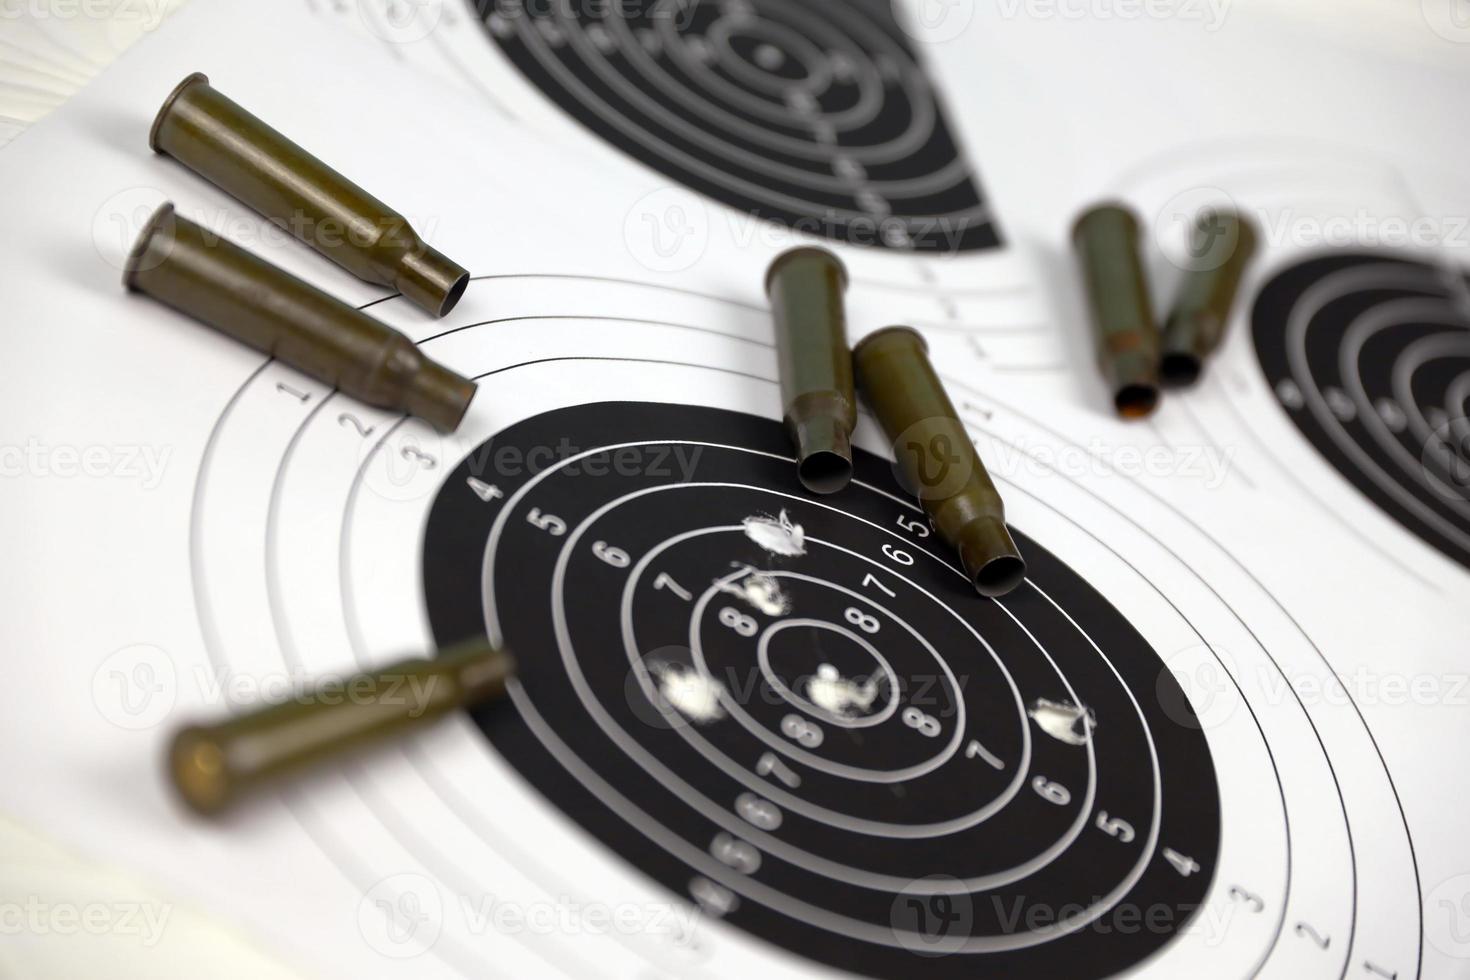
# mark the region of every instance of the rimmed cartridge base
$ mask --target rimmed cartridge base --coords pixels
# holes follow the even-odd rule
[[[177,84],[163,102],[151,125],[148,140],[150,148],[157,153],[165,153],[160,140],[163,127],[166,121],[172,118],[172,113],[176,102],[185,91],[196,84],[209,84],[208,76],[201,72],[193,72]]]
[[[141,230],[124,263],[123,285],[131,291],[143,291],[138,279],[141,273],[156,267],[167,259],[173,243],[171,227],[175,214],[173,202],[164,202],[155,210]]]
[[[213,87],[205,74],[194,72],[182,80],[167,97],[155,117],[149,133],[150,148],[175,159],[359,278],[398,290],[406,299],[435,316],[445,316],[461,298],[469,279],[468,271],[425,243],[402,216]]]
[[[169,752],[169,767],[173,783],[180,795],[189,806],[201,814],[212,815],[225,810],[233,800],[224,752],[217,739],[206,730],[194,725],[180,731],[173,740]]]

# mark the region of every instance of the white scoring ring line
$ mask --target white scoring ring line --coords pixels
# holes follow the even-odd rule
[[[734,158],[754,170],[766,173],[819,192],[827,189],[829,175],[791,167],[752,151],[720,135],[688,124],[644,92],[615,67],[610,65],[573,19],[564,12],[558,15],[573,48],[605,83],[650,118],[724,158]],[[894,196],[922,196],[946,190],[970,177],[967,161],[956,155],[941,167],[918,176],[869,183],[876,192]],[[896,142],[912,142],[911,153],[931,137],[939,118],[929,91],[912,85],[907,72],[902,82],[914,113],[909,127]],[[759,100],[744,94],[699,63],[692,76],[706,75],[706,84],[758,116],[774,112],[758,105]],[[646,60],[657,67],[628,32],[627,26],[620,21],[614,31],[629,37],[623,48],[631,61]],[[727,114],[717,101],[704,100],[695,108],[702,116]],[[662,86],[663,92],[687,94],[675,80]],[[747,121],[741,126],[727,127],[727,131],[748,134],[751,130]],[[678,45],[668,45],[671,55],[678,59],[681,53]],[[660,31],[672,31],[667,21],[662,21]],[[790,123],[790,118],[784,115],[771,121]],[[540,46],[545,41],[528,31]],[[924,132],[919,132],[919,119],[923,119]],[[872,108],[875,113],[883,108],[880,103]],[[664,153],[672,149],[663,144]],[[830,159],[831,153],[819,159]]]
[[[1374,287],[1361,285],[1362,280],[1392,288],[1415,288],[1403,285],[1408,270],[1372,268],[1352,268],[1328,275],[1307,289],[1296,301],[1288,315],[1286,346],[1292,373],[1313,415],[1331,440],[1357,465],[1360,472],[1414,515],[1465,550],[1470,550],[1470,534],[1445,520],[1441,514],[1431,509],[1373,461],[1344,429],[1318,389],[1306,352],[1306,336],[1317,314],[1331,301],[1350,295],[1352,291]],[[1346,280],[1345,288],[1337,280]]]
[[[803,213],[820,213],[845,221],[867,221],[874,217],[873,213],[833,207],[776,191],[714,167],[652,136],[606,101],[595,97],[580,80],[555,58],[548,56],[544,41],[536,31],[526,30],[523,39],[545,68],[569,91],[580,94],[579,103],[598,111],[603,117],[619,125],[625,133],[649,150],[698,174],[714,183],[752,198]],[[950,212],[943,216],[951,220],[968,219],[988,220],[988,207],[982,203],[957,211]],[[897,220],[917,221],[936,216],[893,214]],[[725,153],[739,152],[726,147]]]
[[[973,937],[961,951],[981,951],[1022,948],[1044,941],[1052,935],[1063,935],[1079,929],[1100,916],[1120,897],[1128,892],[1140,879],[1157,846],[1161,810],[1160,781],[1152,738],[1145,721],[1144,725],[1153,761],[1155,794],[1153,819],[1142,855],[1130,873],[1112,892],[1076,915],[1038,930],[1042,934],[1031,937],[1014,936],[1004,937]],[[487,595],[493,596],[493,562],[494,548],[514,507],[527,492],[556,469],[582,458],[620,448],[676,442],[685,445],[703,445],[778,459],[795,464],[790,458],[744,447],[684,440],[647,440],[600,447],[567,458],[533,477],[508,500],[497,517],[488,540],[482,565],[482,587],[488,589]],[[595,783],[611,790],[607,784],[576,757],[552,731],[548,730],[519,684],[514,684],[511,689],[511,695],[517,706],[527,712],[528,723],[534,713],[534,720],[539,723],[538,736],[550,746],[554,743],[562,748],[563,764],[575,769],[579,774],[590,775]],[[748,894],[747,888],[755,884],[749,881],[732,881],[726,873],[728,869],[722,866],[710,869],[713,877],[725,881],[737,892]],[[671,849],[666,837],[661,840],[657,825],[651,827],[635,821],[632,825],[642,830],[667,850],[682,853],[688,846],[681,846]],[[915,505],[881,489],[858,481],[853,481],[858,485],[893,501],[910,510],[917,511]],[[501,636],[493,602],[485,609],[487,629],[493,637]],[[808,906],[812,915],[853,922],[860,928],[869,925]],[[612,796],[625,807],[645,816],[643,811],[613,789]],[[960,893],[958,889],[941,880],[936,885],[935,893]],[[961,571],[921,547],[916,549],[926,551],[957,575],[964,576]],[[893,537],[904,540],[893,531],[873,525]],[[1111,666],[1110,662],[1095,643],[1088,637],[1090,643]],[[883,937],[880,930],[878,942],[891,944],[890,939]],[[1028,584],[1045,597],[1045,592],[1028,580]],[[764,886],[755,886],[764,895],[772,891]],[[836,509],[813,501],[804,501],[812,505]],[[676,845],[687,845],[682,839],[674,838]],[[709,866],[707,861],[700,860],[692,863]],[[757,831],[747,836],[766,836]],[[620,810],[620,815],[627,819],[625,810]],[[568,555],[564,547],[562,559]],[[607,804],[618,809],[615,803]],[[751,828],[741,828],[743,832]],[[911,887],[912,881],[905,884]]]
[[[1355,317],[1341,339],[1338,368],[1342,380],[1357,406],[1359,417],[1376,442],[1410,479],[1418,481],[1427,490],[1443,498],[1446,505],[1463,516],[1470,516],[1470,502],[1459,497],[1456,491],[1446,486],[1423,465],[1423,460],[1413,458],[1388,428],[1370,399],[1357,367],[1364,345],[1382,331],[1405,325],[1403,318],[1410,315],[1397,312],[1399,307],[1432,306],[1434,312],[1442,315],[1450,311],[1447,300],[1427,297],[1402,297],[1381,303]],[[1470,339],[1461,320],[1433,322],[1427,314],[1410,317],[1416,323],[1459,328],[1458,334],[1435,333],[1434,338],[1461,344],[1470,343]],[[1397,380],[1400,360],[1396,359],[1390,380]],[[1400,349],[1399,358],[1406,352]]]
[[[675,728],[694,747],[737,781],[793,811],[813,819],[856,832],[901,839],[918,838],[958,832],[982,822],[991,814],[985,813],[976,820],[976,815],[930,825],[900,825],[856,818],[819,806],[776,785],[760,779],[709,743],[690,726],[685,725]],[[726,528],[704,528],[683,532],[643,556],[631,572],[624,588],[622,622],[625,650],[634,669],[646,684],[646,670],[639,661],[631,616],[632,589],[653,559],[664,549],[686,539],[730,529]],[[999,664],[1013,691],[1022,722],[1022,765],[1002,796],[987,806],[1005,805],[1017,792],[1030,765],[1031,739],[1029,728],[1024,722],[1024,706],[1004,664]],[[974,628],[922,587],[897,572],[894,577],[927,596],[957,620],[988,649],[988,645]],[[823,541],[823,545],[863,558],[836,545]],[[1068,683],[1057,671],[1062,684]],[[846,516],[869,523],[853,515]],[[674,489],[668,486],[653,489]]]

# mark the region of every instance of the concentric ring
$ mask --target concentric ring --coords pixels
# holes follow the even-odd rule
[[[811,233],[859,244],[918,250],[985,248],[999,244],[999,236],[981,198],[978,182],[949,131],[937,99],[886,2],[845,0],[820,5],[811,0],[743,0],[739,3],[698,0],[676,4],[565,5],[554,0],[496,0],[483,16],[489,36],[528,79],[579,122],[644,164],[733,208]]]
[[[1256,353],[1282,407],[1319,453],[1362,493],[1411,532],[1455,561],[1470,568],[1470,408],[1465,399],[1470,387],[1470,279],[1425,262],[1364,252],[1317,256],[1281,270],[1261,290],[1252,314]]]

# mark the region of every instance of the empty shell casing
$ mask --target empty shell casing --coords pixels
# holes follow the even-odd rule
[[[765,283],[775,322],[784,421],[797,450],[799,478],[807,489],[824,495],[838,491],[847,486],[852,474],[851,435],[857,418],[851,354],[847,340],[843,297],[848,283],[846,269],[835,255],[821,248],[803,247],[785,251],[771,263]]]
[[[889,327],[865,337],[853,351],[860,388],[891,443],[903,476],[917,496],[941,538],[957,551],[964,569],[978,591],[990,597],[1011,592],[1025,577],[1025,564],[1005,524],[1003,502],[929,360],[926,342],[909,327]]]
[[[434,659],[409,658],[378,671],[347,677],[291,700],[257,709],[217,724],[188,726],[175,733],[167,761],[171,780],[186,804],[206,816],[221,812],[269,780],[367,744],[418,728],[452,711],[501,697],[515,664],[511,656],[482,638],[448,649]]]
[[[1206,210],[1200,214],[1192,230],[1190,249],[1190,268],[1185,275],[1163,331],[1160,370],[1161,379],[1168,386],[1188,386],[1198,379],[1205,361],[1220,344],[1244,271],[1256,249],[1256,235],[1251,223],[1235,212],[1227,210]]]
[[[201,72],[186,77],[165,100],[152,125],[148,142],[154,151],[168,154],[274,222],[359,278],[392,288],[432,314],[443,316],[457,303],[470,279],[466,270],[426,244],[402,216],[213,88]]]
[[[1073,241],[1080,258],[1100,368],[1110,388],[1117,413],[1126,418],[1141,418],[1152,412],[1158,401],[1159,334],[1138,249],[1138,224],[1132,212],[1119,205],[1100,205],[1085,212],[1073,226]]]
[[[165,204],[150,218],[128,258],[123,281],[129,288],[149,295],[364,402],[421,417],[447,433],[457,427],[475,393],[476,384],[427,358],[408,337],[175,213],[171,204]]]

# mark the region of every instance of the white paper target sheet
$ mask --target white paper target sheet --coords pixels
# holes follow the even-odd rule
[[[0,331],[0,512],[4,512],[0,812],[110,882],[57,888],[0,861],[0,969],[31,975],[218,975],[242,949],[299,977],[1157,977],[1470,977],[1470,627],[1470,185],[1463,111],[1470,29],[1433,1],[1408,14],[1369,3],[1286,14],[1256,2],[1127,4],[897,4],[873,0],[685,0],[679,3],[238,4],[193,0],[72,100],[0,151],[5,328]],[[894,323],[916,327],[1000,490],[1029,574],[1007,597],[978,597],[897,478],[889,443],[863,411],[853,485],[827,498],[801,489],[783,426],[765,267],[796,243],[828,246],[848,265],[850,339]],[[360,403],[122,287],[122,260],[160,202],[396,327],[480,388],[454,435]],[[478,633],[513,648],[520,667],[507,699],[270,789],[220,821],[195,818],[174,797],[162,761],[172,732]],[[444,320],[356,280],[147,144],[148,125],[167,92],[192,70],[383,199],[475,278]],[[1068,227],[1083,206],[1105,198],[1140,213],[1155,303],[1165,310],[1190,259],[1185,234],[1199,207],[1229,203],[1256,222],[1261,240],[1222,348],[1197,387],[1169,394],[1149,421],[1119,422],[1096,369]]]

